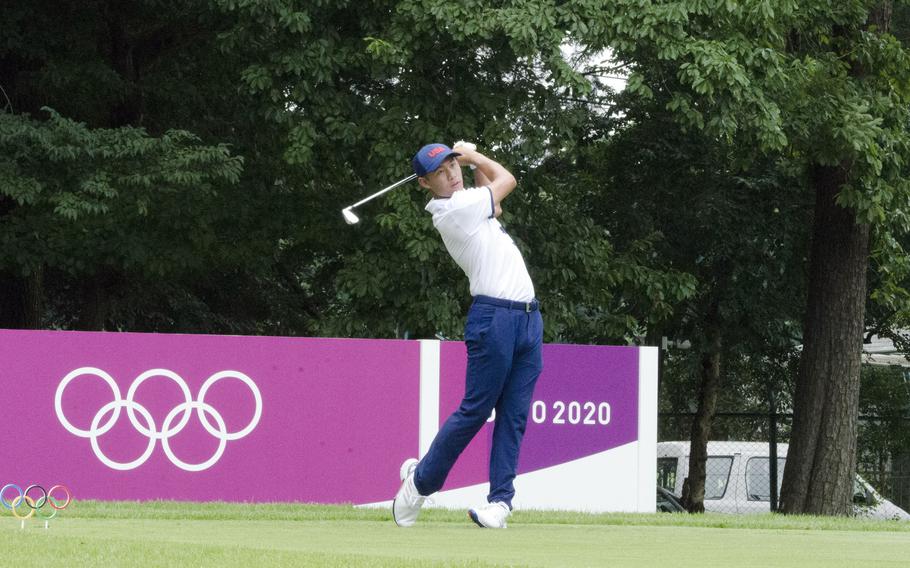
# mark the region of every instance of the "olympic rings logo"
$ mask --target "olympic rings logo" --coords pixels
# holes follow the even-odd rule
[[[71,503],[72,497],[70,490],[65,485],[55,485],[46,491],[41,485],[34,484],[30,485],[24,490],[19,486],[13,483],[9,483],[0,490],[0,503],[5,508],[11,511],[14,517],[23,521],[33,516],[46,521],[54,518],[60,510],[64,509]],[[9,489],[15,489],[19,495],[9,501],[5,498]],[[65,493],[65,499],[61,500],[53,495]],[[43,506],[50,504],[50,514]],[[41,495],[35,498],[32,494],[40,491]],[[26,514],[19,514],[24,510]]]
[[[220,459],[226,447],[227,442],[245,437],[257,426],[262,412],[262,399],[259,389],[250,377],[238,371],[228,370],[218,372],[209,377],[202,386],[196,399],[192,398],[188,385],[178,374],[166,369],[152,369],[144,372],[134,379],[124,400],[118,385],[108,373],[98,368],[82,367],[69,372],[58,385],[55,397],[55,408],[58,419],[65,429],[76,436],[89,439],[94,453],[103,464],[112,469],[123,471],[135,469],[147,461],[154,450],[156,443],[159,439],[165,454],[174,465],[186,471],[196,472],[208,469]],[[107,383],[113,394],[113,400],[100,408],[95,415],[88,430],[77,428],[66,417],[62,408],[63,392],[71,382],[78,377],[87,375],[98,377]],[[224,419],[216,409],[205,402],[205,395],[216,382],[226,378],[237,378],[249,388],[255,398],[255,413],[247,426],[236,432],[228,432]],[[112,460],[105,455],[100,448],[98,438],[112,429],[116,423],[123,408],[127,409],[127,415],[133,428],[149,440],[147,447],[139,458],[125,463]],[[176,456],[170,446],[169,439],[180,433],[189,421],[194,409],[204,429],[219,441],[216,451],[208,460],[196,464],[184,462]],[[177,384],[185,401],[177,405],[166,415],[159,431],[150,412],[135,400],[136,391],[142,383],[152,377],[165,377]],[[218,427],[212,425],[207,415],[211,416]],[[107,414],[110,418],[101,424]],[[178,414],[181,418],[175,425]]]

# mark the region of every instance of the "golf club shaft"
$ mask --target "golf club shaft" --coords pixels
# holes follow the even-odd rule
[[[400,180],[389,186],[381,190],[374,194],[369,196],[346,208],[349,210],[357,207],[389,191],[403,184],[413,180],[417,178],[417,174],[413,174]]]

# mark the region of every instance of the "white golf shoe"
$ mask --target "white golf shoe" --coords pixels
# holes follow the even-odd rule
[[[410,527],[416,522],[421,508],[427,498],[419,493],[414,482],[414,471],[418,462],[414,459],[414,463],[409,465],[407,461],[402,465],[401,472],[404,476],[400,489],[396,495],[392,505],[393,518],[397,525],[401,527]]]
[[[488,528],[497,528],[502,529],[507,528],[506,521],[511,512],[510,508],[505,503],[497,501],[478,508],[473,508],[469,510],[469,516],[475,523],[481,527]]]

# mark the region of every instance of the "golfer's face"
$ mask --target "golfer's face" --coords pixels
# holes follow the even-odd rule
[[[453,193],[463,188],[463,181],[461,167],[453,156],[444,161],[440,167],[425,176],[426,184],[435,195],[442,197],[448,197]]]

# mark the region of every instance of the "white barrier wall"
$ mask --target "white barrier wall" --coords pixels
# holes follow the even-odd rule
[[[545,345],[544,350],[544,369],[537,386],[519,465],[514,506],[523,508],[575,510],[597,512],[608,511],[651,512],[655,511],[656,471],[658,348],[650,348],[554,345]],[[421,345],[419,456],[423,455],[444,421],[457,407],[463,393],[466,356],[463,343],[422,340]],[[481,431],[462,456],[447,481],[445,488],[431,499],[434,505],[453,508],[464,508],[483,501],[488,491],[487,472],[493,425],[491,421]]]

